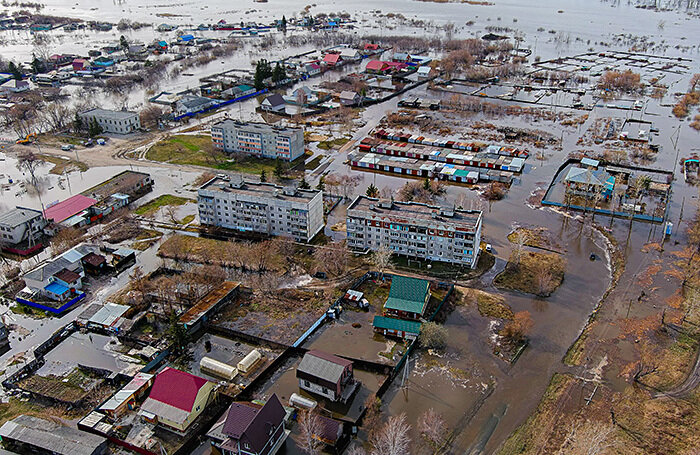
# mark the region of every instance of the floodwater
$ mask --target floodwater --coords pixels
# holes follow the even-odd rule
[[[511,248],[505,236],[517,225],[547,226],[566,248],[567,271],[563,285],[547,300],[510,292],[505,293],[507,303],[516,311],[529,310],[534,321],[529,347],[512,368],[494,357],[484,339],[489,335],[487,321],[468,311],[456,310],[446,322],[454,338],[448,353],[457,369],[473,365],[476,381],[466,385],[450,383],[443,374],[420,369],[423,358],[413,359],[407,389],[396,385],[385,397],[390,412],[407,412],[412,423],[424,409],[435,406],[451,425],[463,425],[455,442],[455,453],[493,453],[511,432],[535,409],[553,373],[562,369],[561,359],[608,285],[610,277],[606,260],[589,261],[590,252],[605,259],[601,237],[575,218],[569,219],[548,209],[533,210],[526,200],[535,189],[545,187],[568,153],[581,148],[575,142],[597,117],[651,116],[660,131],[658,141],[662,148],[652,166],[673,171],[679,158],[698,148],[698,134],[671,117],[668,104],[673,102],[672,92],[685,92],[689,76],[669,77],[670,93],[663,101],[649,101],[643,114],[598,107],[579,129],[518,118],[506,118],[507,125],[543,129],[563,139],[562,150],[548,149],[544,162],[531,157],[519,185],[513,185],[507,198],[485,208],[484,239],[493,244],[499,259],[507,259]],[[312,13],[348,11],[362,23],[362,34],[405,34],[430,35],[441,32],[434,27],[451,21],[456,24],[455,37],[481,36],[488,26],[509,27],[521,31],[526,46],[543,59],[589,51],[628,50],[630,44],[614,41],[617,34],[644,36],[657,45],[650,53],[697,58],[698,44],[687,38],[696,35],[698,19],[681,12],[657,12],[637,9],[625,2],[599,2],[587,0],[497,1],[495,6],[477,6],[458,3],[439,4],[397,0],[379,0],[370,7],[427,22],[419,27],[410,27],[394,19],[380,18],[368,11],[367,2],[352,0],[345,2],[321,1],[311,8]],[[123,17],[142,22],[187,24],[212,23],[220,19],[268,22],[285,14],[288,18],[301,11],[308,2],[291,0],[260,3],[213,0],[204,5],[194,2],[171,4],[143,1],[79,0],[71,4],[59,0],[46,0],[45,13],[116,22]],[[683,242],[684,221],[692,217],[698,189],[686,185],[677,171],[668,218],[675,224],[672,240]],[[650,239],[661,240],[661,227],[634,222],[628,234],[628,221],[612,221],[613,234],[624,243],[629,237],[629,263],[633,268],[640,260],[639,247]],[[249,46],[232,57],[197,69],[196,76],[165,83],[180,87],[196,83],[198,75],[243,64],[250,69],[250,60],[290,54],[290,49],[278,49],[259,53]],[[339,155],[329,166],[327,171],[362,176],[354,194],[363,193],[369,183],[395,191],[406,181],[402,178],[349,170]],[[365,109],[361,118],[368,123],[354,135],[357,140],[367,133],[385,112],[396,108],[396,99]],[[451,203],[462,197],[478,202],[478,193],[464,188],[451,186],[442,202]],[[494,384],[494,390],[468,422],[460,420],[483,392],[483,384]],[[116,31],[101,33],[86,33],[80,40],[116,40],[121,33]],[[26,43],[3,48],[3,56],[26,55],[32,46]],[[145,29],[132,35],[146,42],[159,35],[154,29]],[[443,95],[420,86],[410,95],[438,97]],[[342,220],[342,207],[329,216],[328,226]],[[97,176],[85,188],[102,180],[102,170],[88,170]],[[13,193],[1,199],[8,205],[15,205]],[[156,175],[156,188],[160,187],[165,170]],[[608,226],[610,219],[596,215],[596,221]],[[15,169],[10,161],[5,161],[5,174]],[[5,37],[8,41],[28,39],[18,35]],[[64,37],[61,46],[68,50],[71,40]],[[698,59],[691,63],[691,72],[698,72]],[[51,200],[64,195],[54,188]],[[183,15],[174,17],[157,17],[163,13]],[[23,204],[38,204],[27,196]],[[280,385],[292,386],[291,376]],[[476,115],[468,120],[484,119]]]

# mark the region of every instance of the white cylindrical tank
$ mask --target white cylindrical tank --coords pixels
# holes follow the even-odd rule
[[[209,357],[203,357],[200,362],[200,370],[207,373],[229,380],[231,380],[237,376],[238,372],[237,368]]]
[[[262,358],[262,354],[256,349],[253,350],[240,361],[237,366],[239,371],[244,374],[249,373]]]
[[[297,394],[298,393],[293,393],[290,397],[289,402],[290,406],[295,408],[300,409],[312,410],[316,408],[317,404],[314,400],[309,399]]]

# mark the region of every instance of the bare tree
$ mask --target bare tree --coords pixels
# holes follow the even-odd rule
[[[365,450],[362,446],[352,446],[347,450],[346,455],[366,455],[367,452]]]
[[[513,257],[512,263],[511,265],[516,268],[520,266],[521,261],[524,250],[525,245],[527,241],[527,236],[521,231],[517,231],[514,235],[513,244],[514,244],[512,257]]]
[[[446,424],[442,416],[432,408],[430,408],[421,415],[418,420],[418,430],[423,437],[433,449],[437,449],[444,443],[447,430]]]
[[[404,412],[397,416],[391,416],[385,424],[376,435],[372,442],[373,448],[370,455],[404,455],[410,453],[409,448],[411,440],[409,434],[412,428],[406,422],[406,416]]]
[[[377,251],[372,254],[371,260],[373,265],[380,273],[381,280],[383,279],[383,275],[386,268],[390,265],[392,253],[390,249],[386,245],[382,244]]]
[[[542,267],[535,270],[535,276],[537,287],[537,295],[542,296],[546,296],[550,294],[553,282],[553,276],[551,272],[548,268]]]
[[[298,417],[298,420],[300,431],[297,441],[300,448],[303,452],[309,455],[316,455],[320,453],[321,446],[323,444],[318,435],[321,433],[321,424],[318,413],[315,409],[310,411],[301,411]]]
[[[313,254],[320,267],[332,275],[338,276],[345,272],[349,257],[348,250],[346,249],[344,241],[339,242],[335,242],[325,246],[317,247]]]

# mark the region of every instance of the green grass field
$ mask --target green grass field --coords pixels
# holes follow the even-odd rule
[[[139,207],[134,211],[137,215],[150,216],[162,207],[167,206],[176,206],[183,205],[189,202],[195,202],[191,199],[168,194],[162,195],[151,201]]]

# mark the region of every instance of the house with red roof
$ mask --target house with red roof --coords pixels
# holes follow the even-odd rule
[[[80,214],[96,204],[98,200],[78,194],[49,207],[44,210],[44,218],[48,221],[56,223],[56,224],[61,223],[74,216]]]
[[[386,74],[390,69],[388,62],[377,60],[371,60],[367,65],[365,69],[367,73],[382,74]]]
[[[234,402],[210,430],[207,435],[211,440],[214,447],[224,455],[274,455],[282,447],[289,433],[284,424],[286,413],[277,396],[274,393],[264,405],[250,402]]]
[[[329,66],[340,66],[342,63],[342,58],[340,54],[336,53],[329,53],[324,56],[323,62]]]
[[[169,367],[167,367],[156,376],[149,396],[142,405],[140,414],[146,421],[159,424],[168,429],[181,434],[185,433],[190,426],[214,398],[214,383],[203,378]]]

